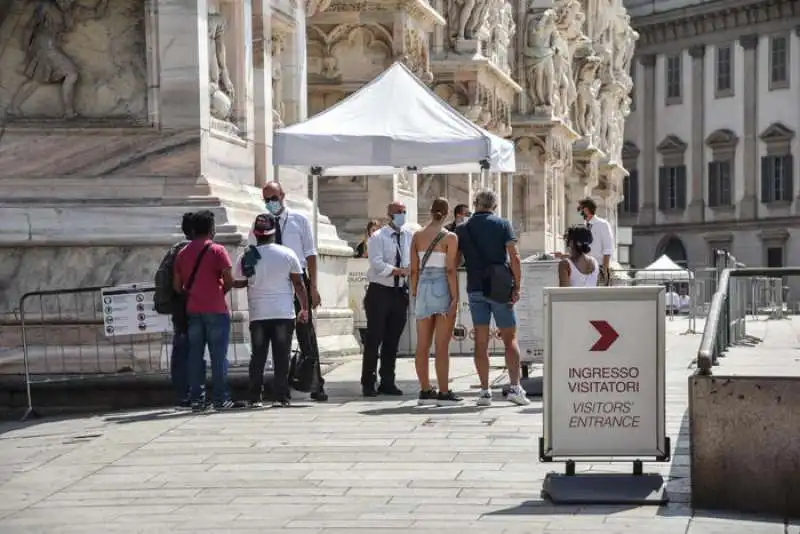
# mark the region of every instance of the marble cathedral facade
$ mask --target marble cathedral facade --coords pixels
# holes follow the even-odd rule
[[[524,254],[561,249],[560,237],[568,224],[577,222],[576,200],[590,195],[600,206],[600,214],[616,225],[622,178],[627,174],[622,165],[622,136],[625,118],[630,110],[632,83],[630,67],[637,38],[621,0],[440,0],[424,1],[333,0],[307,18],[308,88],[309,114],[317,113],[345,98],[396,60],[402,60],[441,97],[475,123],[503,137],[513,139],[517,147],[517,172],[512,176],[493,176],[483,185],[478,175],[437,175],[324,178],[321,184],[321,210],[330,217],[343,237],[354,243],[369,218],[382,218],[385,205],[391,198],[417,198],[411,211],[418,212],[421,224],[432,199],[443,195],[453,203],[469,203],[473,191],[485,185],[500,193],[502,212],[513,219]]]

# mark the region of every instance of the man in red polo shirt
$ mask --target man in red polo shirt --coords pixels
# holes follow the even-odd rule
[[[206,407],[202,395],[202,385],[205,381],[203,361],[206,345],[210,354],[212,374],[212,401],[215,409],[227,409],[235,406],[230,399],[226,382],[227,362],[227,353],[230,335],[230,315],[225,294],[233,287],[232,264],[229,254],[223,246],[212,241],[215,231],[214,214],[206,209],[194,214],[194,239],[178,253],[175,261],[174,286],[175,291],[184,295],[188,317],[188,346],[190,398],[193,411],[201,411]]]

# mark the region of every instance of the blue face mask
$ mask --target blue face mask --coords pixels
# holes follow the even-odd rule
[[[406,217],[406,213],[398,213],[392,215],[392,220],[395,227],[400,228],[405,224]]]
[[[277,215],[281,211],[282,207],[281,202],[272,200],[274,201],[268,201],[264,204],[268,212],[273,215]]]

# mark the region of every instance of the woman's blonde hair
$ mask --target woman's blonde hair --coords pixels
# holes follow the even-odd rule
[[[431,210],[430,210],[434,220],[439,221],[443,220],[447,215],[449,211],[449,203],[447,199],[442,197],[439,197],[434,200],[431,206]]]

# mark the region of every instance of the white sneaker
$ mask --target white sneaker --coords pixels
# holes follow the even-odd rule
[[[526,391],[519,386],[517,386],[512,388],[507,397],[508,401],[519,406],[526,406],[530,404],[530,401],[527,397]]]
[[[492,394],[490,390],[482,390],[477,400],[477,406],[487,407],[492,405]]]

